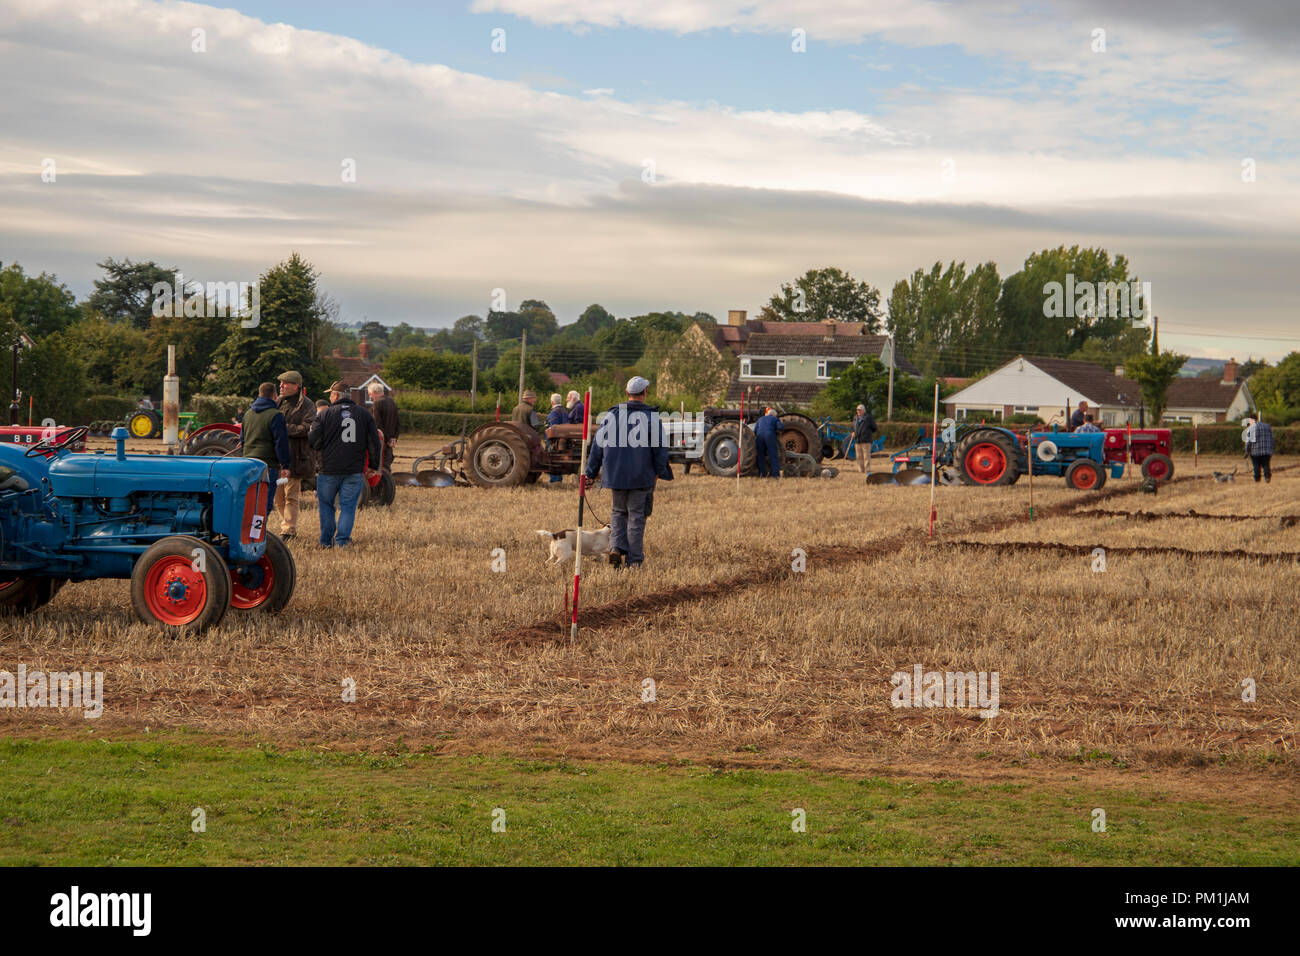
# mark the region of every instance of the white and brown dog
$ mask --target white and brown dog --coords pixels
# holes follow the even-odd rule
[[[562,563],[573,558],[573,544],[575,529],[553,532],[539,529],[534,533],[549,538],[549,557],[547,563]],[[582,553],[585,556],[607,554],[610,550],[610,527],[606,524],[603,528],[592,531],[581,531]]]

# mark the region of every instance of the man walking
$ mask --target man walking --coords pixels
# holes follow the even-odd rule
[[[768,407],[755,425],[754,430],[756,442],[758,477],[780,478],[780,458],[779,419],[774,408]]]
[[[856,409],[856,413],[853,423],[853,434],[856,460],[860,471],[869,474],[870,466],[871,447],[874,435],[877,430],[877,426],[872,416],[863,404],[859,404]]]
[[[357,508],[363,494],[368,492],[365,477],[367,458],[372,469],[380,460],[381,448],[374,420],[367,410],[353,402],[347,385],[336,381],[330,388],[331,405],[317,416],[309,431],[309,444],[320,452],[320,466],[316,490],[320,520],[320,547],[349,547]],[[336,501],[338,508],[336,524]]]
[[[644,403],[649,381],[636,375],[626,385],[627,401],[611,408],[598,429],[585,472],[588,481],[593,481],[600,473],[603,487],[611,489],[611,550],[608,562],[615,567],[639,567],[644,560],[643,538],[646,521],[652,512],[654,487],[657,479],[670,481],[674,478],[668,461],[667,441],[657,410]]]
[[[279,376],[279,407],[284,416],[290,449],[290,475],[284,483],[276,485],[275,508],[281,519],[280,537],[286,541],[295,538],[303,481],[315,475],[315,461],[308,439],[310,428],[316,417],[316,406],[306,395],[301,374],[296,371],[286,371]]]
[[[275,400],[276,386],[269,381],[259,385],[258,396],[244,416],[239,440],[243,456],[260,460],[268,466],[268,479],[274,489],[277,478],[287,478],[290,474],[291,452],[284,414],[278,408]]]
[[[395,453],[395,448],[400,428],[398,410],[394,401],[387,393],[383,385],[378,382],[371,382],[367,389],[372,402],[371,412],[378,430],[382,433],[383,451],[383,467],[391,471]]]
[[[1262,420],[1254,421],[1246,419],[1246,430],[1244,436],[1247,456],[1251,459],[1255,482],[1259,484],[1262,473],[1265,483],[1271,483],[1271,458],[1274,452],[1274,440],[1271,426]]]

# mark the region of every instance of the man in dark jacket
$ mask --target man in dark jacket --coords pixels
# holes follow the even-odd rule
[[[281,519],[281,537],[286,540],[295,539],[303,480],[315,476],[315,460],[308,442],[308,434],[316,416],[316,406],[306,395],[301,374],[296,371],[286,371],[279,376],[279,407],[285,419],[291,454],[290,475],[284,483],[276,486],[275,507]]]
[[[568,414],[563,404],[563,400],[559,393],[552,393],[551,398],[551,409],[544,423],[547,428],[554,425],[568,424]],[[557,484],[563,482],[563,474],[559,472],[551,472],[548,476],[548,484]],[[554,450],[556,442],[548,438],[546,443],[548,448]],[[563,438],[558,441],[565,441]]]
[[[542,426],[541,419],[535,409],[537,399],[535,392],[531,389],[527,389],[522,393],[520,402],[512,410],[511,420],[516,423],[523,424],[536,430],[540,430]]]
[[[365,472],[376,467],[381,455],[378,431],[373,418],[365,408],[354,403],[347,385],[336,381],[330,388],[331,405],[317,416],[309,431],[309,444],[320,451],[320,466],[316,490],[320,520],[320,547],[349,547],[357,508],[363,494],[369,493]],[[336,499],[338,503],[337,526],[335,507]]]
[[[267,479],[275,487],[276,478],[286,478],[290,475],[291,452],[284,414],[278,408],[275,400],[276,386],[272,383],[266,382],[259,385],[258,396],[244,416],[239,440],[243,456],[260,460],[268,466]]]
[[[373,382],[366,388],[372,401],[371,413],[382,436],[384,461],[383,466],[391,471],[399,430],[399,419],[397,405],[387,393],[383,385],[378,382]]]
[[[871,446],[877,427],[873,417],[863,404],[858,404],[856,411],[856,415],[853,422],[853,433],[855,448],[855,456],[860,472],[870,473],[870,466]]]
[[[1076,431],[1083,426],[1089,413],[1088,403],[1084,400],[1080,400],[1076,409],[1070,417],[1069,424],[1069,429],[1071,432]]]
[[[657,410],[643,403],[650,382],[636,375],[627,383],[626,390],[628,400],[610,409],[597,432],[590,452],[585,474],[588,481],[593,481],[600,473],[603,487],[611,489],[611,548],[609,563],[618,568],[625,560],[628,567],[638,567],[643,561],[643,538],[646,521],[652,512],[655,479],[671,481],[673,477],[668,461],[667,441]]]
[[[568,409],[567,422],[573,424],[581,424],[586,414],[585,404],[582,400],[582,396],[575,390],[570,390],[566,397],[566,405]]]
[[[779,433],[780,423],[775,409],[768,407],[755,425],[754,430],[756,442],[758,477],[780,478],[780,446]]]

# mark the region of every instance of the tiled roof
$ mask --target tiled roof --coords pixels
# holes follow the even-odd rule
[[[1137,382],[1117,376],[1094,363],[1055,358],[1025,356],[1025,359],[1044,372],[1096,403],[1107,405],[1125,404],[1137,406],[1142,398]]]
[[[1241,383],[1226,385],[1218,379],[1180,378],[1172,382],[1169,387],[1166,400],[1167,409],[1210,409],[1216,411],[1226,411],[1232,403],[1241,387]]]
[[[741,353],[746,355],[776,357],[857,358],[863,356],[880,356],[888,340],[886,336],[868,335],[836,336],[832,338],[799,334],[791,335],[768,333],[755,333],[750,336]],[[902,355],[898,353],[895,366],[907,374],[920,375],[919,370]]]
[[[373,375],[381,373],[382,366],[364,361],[358,357],[350,356],[332,356],[328,358],[338,368],[339,380],[353,388],[359,387]]]
[[[733,378],[726,391],[725,400],[729,402],[739,401],[742,388],[748,389],[750,400],[767,401],[790,404],[805,404],[809,402],[825,388],[825,383],[803,382],[786,382],[740,383],[739,378]]]

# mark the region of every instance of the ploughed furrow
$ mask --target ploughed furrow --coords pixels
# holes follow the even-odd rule
[[[1103,548],[1108,555],[1167,555],[1197,558],[1214,558],[1255,560],[1266,563],[1293,562],[1300,561],[1300,552],[1255,552],[1242,549],[1191,549],[1172,546],[1155,545],[1151,546],[1110,546],[1099,543],[1092,545],[1080,545],[1057,542],[1024,541],[1014,542],[988,542],[965,540],[952,540],[944,543],[952,547],[981,550],[1009,554],[1018,554],[1033,551],[1049,551],[1086,556],[1091,554],[1095,548]]]
[[[769,559],[762,564],[755,564],[745,572],[722,580],[661,590],[605,604],[580,608],[579,624],[582,629],[596,629],[624,622],[639,615],[685,602],[706,600],[773,582],[792,574],[788,564]],[[826,546],[806,549],[808,561],[820,567],[875,561],[893,556],[907,544],[916,541],[919,530],[901,532],[858,546]],[[567,640],[569,635],[569,621],[561,612],[530,624],[499,632],[494,639],[509,644],[529,645]],[[949,533],[984,533],[1000,531],[1026,521],[1024,513],[975,519],[945,530]],[[1067,501],[1037,510],[1036,515],[1039,520],[1075,514],[1079,506],[1078,501]],[[1091,501],[1117,499],[1139,492],[1141,485],[1096,492]],[[1194,476],[1174,478],[1168,485],[1197,480]]]

